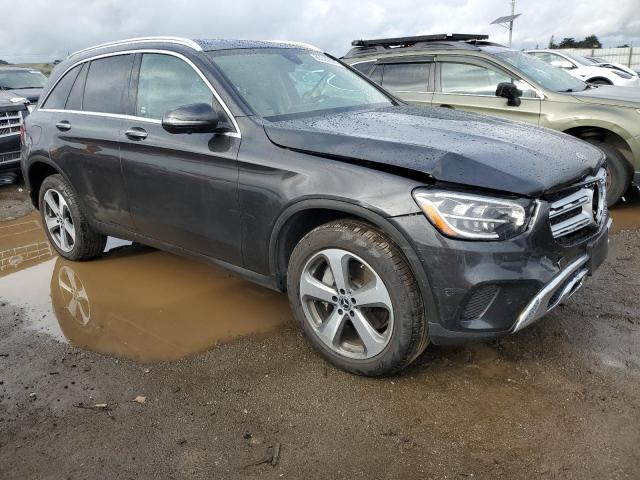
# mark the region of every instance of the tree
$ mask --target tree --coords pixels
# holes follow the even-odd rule
[[[8,62],[4,60],[0,59],[0,65],[9,65],[9,62]]]
[[[554,41],[554,35],[552,35],[549,41],[548,48],[550,49],[554,49],[558,48],[558,46]]]
[[[630,45],[625,43],[625,44],[617,46],[616,48],[630,48]]]
[[[577,43],[574,38],[570,37],[566,37],[559,43],[558,48],[564,49],[562,48],[576,48]]]
[[[592,34],[586,37],[581,42],[577,42],[575,48],[602,48],[602,44],[599,40],[596,35]]]

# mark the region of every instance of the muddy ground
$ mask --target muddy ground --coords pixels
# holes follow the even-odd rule
[[[319,358],[299,334],[288,313],[286,298],[203,265],[143,247],[111,241],[103,259],[86,263],[65,263],[51,252],[35,214],[24,216],[29,209],[25,194],[15,186],[0,188],[0,360],[0,478],[124,478],[377,478],[640,478],[640,246],[640,202],[626,204],[613,211],[625,230],[612,236],[609,260],[569,302],[527,330],[493,343],[450,347],[432,347],[399,377],[374,380],[339,372]]]

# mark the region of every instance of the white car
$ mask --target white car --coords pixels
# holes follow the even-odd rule
[[[640,87],[640,78],[624,71],[619,70],[597,65],[591,61],[581,56],[555,50],[527,50],[524,52],[534,56],[556,67],[564,69],[573,76],[590,84]]]
[[[610,62],[605,59],[598,57],[585,56],[585,58],[591,61],[595,64],[605,68],[616,69],[624,72],[632,76],[638,77],[639,73],[624,65],[619,63],[614,63]]]

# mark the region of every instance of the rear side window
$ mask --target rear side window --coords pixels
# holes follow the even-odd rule
[[[54,87],[41,108],[52,109],[64,109],[71,89],[81,69],[81,65],[78,65],[65,74]]]
[[[405,92],[424,92],[428,91],[428,85],[430,69],[430,63],[399,63],[397,64],[385,64],[382,77],[382,86],[390,91]]]
[[[124,102],[125,94],[128,89],[128,81],[132,67],[133,55],[119,55],[99,59],[91,61],[87,74],[82,109],[86,111],[117,114],[125,114]]]
[[[160,54],[144,54],[141,61],[137,93],[136,116],[154,119],[160,119],[169,111],[185,105],[197,103],[205,103],[211,105],[215,109],[220,109],[213,96],[212,92],[195,70],[184,61],[173,56]]]
[[[370,61],[368,62],[364,62],[356,64],[351,65],[352,67],[353,68],[364,74],[368,74],[375,61]]]
[[[87,71],[89,67],[89,63],[84,63],[80,72],[77,76],[69,94],[65,107],[65,109],[70,110],[82,110],[82,102],[85,82]]]

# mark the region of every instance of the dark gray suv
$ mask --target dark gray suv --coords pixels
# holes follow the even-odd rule
[[[75,53],[56,68],[36,110],[27,118],[22,167],[35,205],[40,209],[49,240],[62,257],[85,261],[101,254],[108,234],[214,263],[274,289],[287,290],[294,315],[312,343],[324,357],[344,369],[364,375],[386,375],[407,366],[431,341],[438,344],[489,338],[521,330],[570,296],[607,256],[608,222],[602,152],[586,143],[546,129],[454,111],[407,106],[356,71],[311,46],[294,43],[146,38],[111,43]]]

